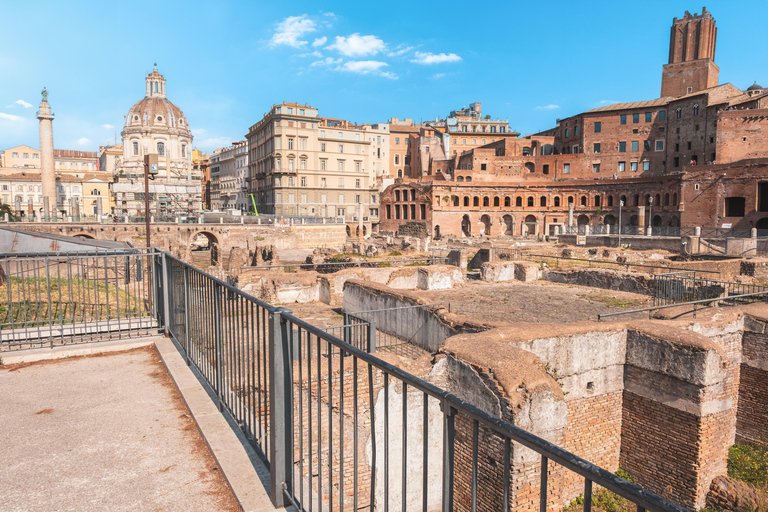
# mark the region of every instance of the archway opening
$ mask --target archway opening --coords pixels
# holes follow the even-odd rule
[[[481,225],[483,231],[481,235],[482,236],[491,236],[491,220],[489,215],[482,215],[480,221],[482,225],[482,227]]]
[[[461,227],[462,236],[465,237],[470,237],[471,235],[471,223],[468,215],[464,215],[462,218]]]
[[[617,221],[615,216],[611,214],[605,216],[603,223],[604,225],[615,226]]]
[[[441,236],[440,231],[440,226],[438,225],[437,224],[434,228],[434,239],[436,240],[440,240]]]
[[[662,226],[662,220],[661,216],[657,215],[654,215],[652,219],[652,225],[653,227],[657,227]]]
[[[213,233],[203,231],[195,234],[190,240],[190,248],[193,264],[200,267],[215,266],[219,263],[220,257],[220,243],[218,239]]]
[[[511,215],[506,215],[503,217],[504,229],[504,234],[510,236],[514,235],[514,223],[513,219]]]
[[[528,215],[525,219],[525,227],[526,231],[525,235],[536,235],[537,218],[533,215]]]

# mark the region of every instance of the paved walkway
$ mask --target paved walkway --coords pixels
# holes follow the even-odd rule
[[[15,511],[136,511],[227,511],[240,509],[153,347],[120,353],[0,367],[0,454],[0,509]]]

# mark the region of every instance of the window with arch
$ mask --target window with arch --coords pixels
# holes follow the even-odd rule
[[[472,178],[471,176],[467,176],[465,180],[467,182],[472,182]]]
[[[160,156],[164,156],[165,154],[165,146],[163,142],[158,142],[157,145],[157,154]]]
[[[540,207],[546,207],[547,205],[547,199],[545,196],[541,196],[540,199]]]
[[[627,199],[628,198],[624,195],[622,195],[620,199],[622,207],[623,206],[628,206]]]
[[[473,206],[478,207],[479,205],[479,197],[475,196],[473,199]]]
[[[568,204],[570,205],[574,204],[574,198],[573,196],[569,196],[568,199]]]
[[[633,206],[638,206],[639,204],[639,196],[637,193],[633,198]]]
[[[587,200],[586,196],[581,196],[580,201],[581,206],[587,206]]]
[[[458,182],[462,182],[464,181],[464,177],[462,176],[458,176],[456,181]]]
[[[509,207],[511,206],[511,202],[510,197],[506,196],[504,199],[504,205],[505,207]]]
[[[400,156],[399,154],[395,154],[394,157],[394,161],[395,165],[399,165],[400,161]]]
[[[527,200],[527,206],[529,207],[533,207],[534,205],[534,198],[531,196],[529,196]]]
[[[489,205],[489,198],[487,197],[483,197],[483,205],[484,207],[488,207]]]
[[[677,197],[677,193],[675,193],[673,194],[672,205],[675,206],[678,204]]]
[[[683,109],[679,108],[677,109],[676,110],[676,118],[679,119],[682,117],[682,110]]]
[[[661,196],[660,194],[656,194],[654,201],[656,205],[662,206],[661,205]]]
[[[693,107],[693,115],[695,116],[699,114],[699,105],[697,104],[696,103]]]
[[[133,147],[133,155],[137,156],[138,154],[139,156],[139,145],[137,141],[135,141],[132,143]]]
[[[186,144],[182,144],[181,147],[181,154],[182,158],[186,158]]]
[[[560,205],[560,198],[561,197],[557,196],[553,198],[553,203],[555,207],[559,207]]]
[[[666,193],[664,197],[664,206],[669,206],[670,202],[670,197],[668,193]]]
[[[601,205],[601,199],[599,195],[596,195],[594,198],[594,206],[596,207],[600,207]]]
[[[613,205],[613,197],[612,195],[608,195],[606,199],[607,199],[607,206],[612,207]]]
[[[499,207],[500,205],[500,200],[498,196],[497,195],[494,199],[493,206],[495,207]]]
[[[97,189],[93,189],[91,193],[91,195],[101,195],[99,190]]]
[[[464,207],[469,207],[470,203],[470,200],[468,196],[465,196],[464,199],[463,203]]]
[[[453,206],[455,207],[459,207],[459,200],[458,196],[453,196]]]
[[[522,199],[521,197],[517,197],[516,200],[516,207],[522,207]]]

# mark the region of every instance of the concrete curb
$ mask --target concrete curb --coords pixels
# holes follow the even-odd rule
[[[141,338],[116,340],[58,346],[14,351],[0,352],[3,365],[9,365],[67,358],[128,350],[154,345],[159,338],[158,336],[149,336]]]
[[[268,494],[269,482],[269,471],[236,425],[230,423],[227,416],[219,411],[215,401],[194,371],[189,367],[171,339],[165,338],[155,338],[156,348],[198,427],[201,434],[222,471],[238,502],[245,512],[263,512],[279,510],[273,506]]]

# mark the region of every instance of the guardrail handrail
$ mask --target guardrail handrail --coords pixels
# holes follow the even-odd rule
[[[724,301],[755,296],[768,295],[768,291],[761,291],[763,292],[758,292],[736,295],[730,295],[679,303],[661,305],[622,311],[598,314],[598,321],[599,321],[606,317],[649,311],[691,305],[720,301]]]

